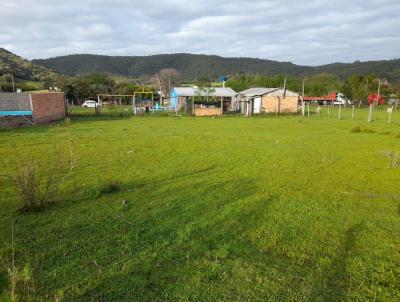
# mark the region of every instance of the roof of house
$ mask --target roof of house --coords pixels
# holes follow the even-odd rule
[[[220,97],[234,97],[237,93],[232,89],[228,87],[213,87],[212,86],[213,90],[209,95],[211,96]],[[197,87],[174,87],[173,90],[180,96],[186,96],[190,97],[191,96],[195,96],[199,95],[199,91]],[[205,89],[209,89],[211,88],[207,88]]]
[[[244,95],[242,96],[249,97],[262,96],[268,94],[272,96],[279,96],[283,95],[285,89],[281,88],[267,88],[259,87],[257,88],[251,88],[238,93],[240,95]],[[298,96],[299,94],[295,92],[286,89],[286,96]]]

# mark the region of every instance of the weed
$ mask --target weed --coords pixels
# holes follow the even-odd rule
[[[389,162],[389,167],[392,168],[399,168],[400,166],[400,153],[390,150],[388,150],[384,152],[384,155],[388,158]]]
[[[369,128],[362,128],[361,126],[357,126],[353,128],[352,128],[350,132],[353,133],[375,133],[377,132],[373,129]],[[389,133],[381,133],[384,134],[391,134]]]
[[[59,167],[53,167],[49,173],[39,168],[38,164],[30,162],[22,166],[16,171],[15,175],[0,175],[10,180],[19,193],[21,204],[20,212],[25,212],[39,210],[49,203],[53,202],[56,194],[59,192],[61,186],[75,167],[75,161],[74,161],[71,152],[71,158],[70,167],[67,173],[60,177],[55,174]]]

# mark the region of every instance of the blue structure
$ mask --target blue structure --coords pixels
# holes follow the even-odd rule
[[[170,106],[176,108],[178,107],[179,101],[179,96],[178,91],[174,88],[171,93],[170,100]]]
[[[32,116],[32,111],[0,111],[0,116]]]

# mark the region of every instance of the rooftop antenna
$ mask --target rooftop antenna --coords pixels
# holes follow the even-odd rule
[[[227,76],[220,76],[219,79],[220,83],[221,81],[224,88],[225,86],[225,84],[229,77]]]

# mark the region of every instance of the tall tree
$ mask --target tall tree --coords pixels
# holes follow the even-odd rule
[[[156,90],[160,89],[164,96],[169,96],[171,91],[173,87],[179,84],[180,80],[180,75],[178,71],[176,69],[172,68],[168,68],[160,70],[157,74],[156,74],[151,77],[151,81]]]

